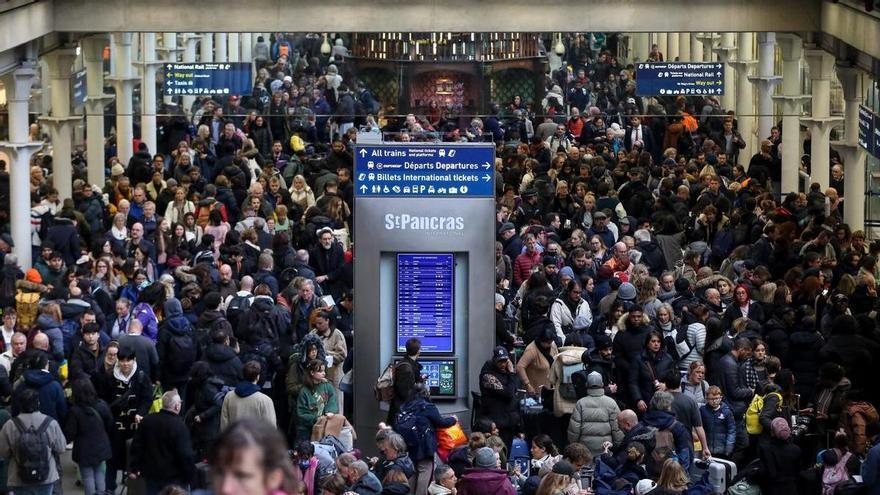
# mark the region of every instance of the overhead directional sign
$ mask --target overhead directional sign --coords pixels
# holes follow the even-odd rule
[[[859,145],[873,155],[875,151],[874,124],[875,116],[871,109],[863,105],[860,105],[858,115],[858,141]]]
[[[874,157],[880,159],[880,115],[874,113],[873,122],[873,127],[872,131],[873,139],[873,148],[871,151]]]
[[[490,144],[436,144],[394,143],[357,146],[355,153],[355,190],[357,195],[365,197],[494,197],[494,146]]]
[[[85,68],[75,73],[72,82],[73,87],[72,92],[72,99],[74,108],[78,108],[84,105],[87,95],[87,81]]]
[[[164,80],[163,89],[165,95],[234,95],[251,94],[253,86],[251,68],[251,63],[169,63],[164,66]]]
[[[715,62],[708,63],[698,62],[646,62],[636,64],[636,94],[640,96],[689,95],[724,95],[724,64]]]

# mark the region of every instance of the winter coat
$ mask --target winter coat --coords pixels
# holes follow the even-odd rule
[[[620,410],[617,404],[612,398],[605,396],[603,388],[592,388],[587,391],[587,396],[578,400],[568,425],[568,443],[581,442],[587,446],[594,457],[602,454],[604,450],[603,445],[606,441],[616,444],[622,440],[623,434],[618,425],[618,416]]]
[[[376,476],[377,479],[385,479],[386,476],[390,471],[395,470],[402,472],[408,479],[412,477],[416,474],[416,469],[410,456],[405,452],[399,454],[395,459],[391,460],[386,459],[383,455],[372,469],[372,473]]]
[[[143,326],[142,334],[148,338],[154,343],[156,343],[158,336],[158,319],[155,314],[152,307],[148,304],[143,302],[137,304],[132,311],[132,317],[139,320]]]
[[[548,362],[545,357],[538,348],[538,342],[531,342],[525,349],[522,355],[516,365],[516,371],[524,387],[531,385],[536,392],[540,387],[549,385],[549,372],[552,362]],[[559,353],[555,343],[551,343],[551,347],[548,352],[553,358]]]
[[[744,316],[738,304],[734,302],[726,308],[723,317],[724,328],[728,330],[733,327],[733,322]],[[748,319],[762,324],[765,320],[763,308],[760,303],[753,301],[749,301],[748,314]]]
[[[89,198],[84,198],[78,203],[77,208],[82,213],[86,220],[89,229],[93,232],[100,232],[103,230],[104,206],[99,196],[93,193]]]
[[[382,484],[371,471],[367,473],[352,486],[351,486],[350,491],[355,493],[358,495],[379,495],[382,490]]]
[[[692,351],[681,359],[678,367],[682,370],[688,370],[690,364],[698,360],[703,361],[706,344],[706,326],[701,322],[695,322],[688,325],[686,331],[686,340],[688,344],[692,345]]]
[[[801,403],[806,404],[811,402],[818,378],[818,372],[819,354],[824,344],[824,340],[821,334],[810,328],[805,331],[794,331],[789,338],[789,359],[785,361],[787,367],[791,369],[795,377],[795,392],[801,395]]]
[[[27,484],[20,479],[18,474],[19,468],[15,453],[22,433],[12,420],[6,422],[0,431],[0,458],[8,459],[8,475],[7,486],[14,487],[36,486]],[[47,429],[49,447],[53,455],[49,455],[49,472],[48,476],[41,485],[53,483],[59,479],[59,472],[54,459],[65,452],[67,442],[60,426],[57,421],[51,419]],[[22,413],[17,416],[26,428],[39,428],[47,416],[37,411],[31,413]]]
[[[490,468],[468,468],[458,483],[457,495],[516,495],[516,492],[509,479],[506,470]]]
[[[81,244],[79,235],[77,229],[72,220],[56,216],[54,225],[48,228],[45,241],[50,241],[61,254],[64,261],[67,266],[73,266],[80,255],[80,248]]]
[[[259,418],[274,426],[276,424],[275,407],[271,398],[260,392],[261,386],[249,382],[242,382],[232,391],[226,394],[221,410],[220,429],[224,429],[233,422],[246,417],[251,418]]]
[[[647,426],[655,428],[660,431],[665,430],[669,430],[673,434],[675,449],[678,461],[684,468],[687,473],[692,457],[692,435],[683,425],[675,419],[675,415],[671,412],[655,410],[650,410],[645,414],[642,422]],[[646,453],[649,457],[650,452]]]
[[[37,391],[39,396],[40,412],[53,417],[56,421],[63,422],[67,413],[67,401],[61,384],[47,371],[35,369],[30,369],[23,372],[23,380],[15,389],[14,395],[18,393],[25,388],[30,388]],[[13,416],[19,412],[13,407]]]
[[[621,386],[630,383],[630,374],[637,371],[632,365],[642,353],[647,335],[651,328],[646,315],[639,326],[634,328],[628,323],[628,314],[624,314],[618,321],[619,330],[615,336],[612,345],[616,374],[615,381],[619,386],[617,398],[629,404],[630,394],[629,387]]]
[[[427,426],[428,433],[422,436],[422,443],[415,448],[409,448],[409,455],[415,463],[430,459],[432,460],[438,447],[436,435],[436,430],[451,427],[456,424],[457,420],[453,417],[443,417],[436,406],[423,398],[418,397],[413,400],[406,403],[402,406],[399,414],[412,414],[416,416],[416,424]]]
[[[761,478],[760,486],[762,495],[798,495],[797,480],[800,469],[799,464],[801,449],[792,442],[775,439],[765,443],[759,443],[758,447]]]
[[[148,480],[169,483],[178,483],[185,486],[189,484],[193,477],[196,460],[191,447],[190,433],[183,420],[174,412],[163,410],[157,413],[146,416],[141,422],[135,435],[131,450],[130,462],[132,470]]]
[[[848,403],[844,411],[841,422],[843,428],[847,435],[849,442],[849,450],[857,455],[864,456],[867,451],[870,444],[869,440],[866,435],[866,425],[880,420],[880,416],[874,406],[867,402],[859,401]]]
[[[593,316],[588,302],[583,299],[579,299],[574,315],[569,307],[563,299],[556,299],[551,306],[549,317],[555,327],[557,335],[560,340],[564,341],[567,334],[571,333],[573,329],[572,326],[576,318],[580,316],[586,317],[588,326],[592,324]]]
[[[332,329],[327,337],[318,335],[317,330],[310,332],[316,335],[321,339],[325,353],[333,358],[333,367],[326,367],[326,377],[337,389],[343,376],[342,366],[348,354],[348,351],[344,336],[340,330],[336,329]]]
[[[487,417],[496,423],[499,428],[517,428],[521,425],[519,410],[519,404],[516,393],[520,386],[520,381],[515,372],[499,371],[491,359],[483,365],[480,374],[480,390],[482,397],[482,406],[480,410],[481,416]]]
[[[654,277],[660,277],[661,273],[669,268],[661,246],[657,241],[651,241],[643,241],[636,244],[634,248],[642,254],[640,262],[648,267],[649,273]]]
[[[559,388],[564,385],[563,380],[565,375],[563,367],[582,364],[582,354],[588,350],[586,348],[578,347],[563,347],[559,351],[551,367],[549,378],[550,383],[554,390],[553,399],[553,412],[556,417],[561,417],[566,414],[571,414],[574,412],[576,401],[563,398]]]
[[[330,382],[325,381],[320,383],[313,387],[306,385],[300,390],[297,402],[297,428],[298,432],[306,432],[310,433],[314,425],[319,417],[329,412],[335,414],[339,413],[337,391]]]
[[[186,414],[185,421],[192,431],[193,442],[199,454],[204,455],[219,434],[220,428],[220,416],[222,403],[216,400],[217,395],[226,384],[216,377],[212,376],[203,382],[198,384],[191,382],[188,391],[191,405]],[[194,418],[197,414],[200,418],[200,422],[195,422]]]
[[[211,375],[216,377],[222,381],[224,385],[233,386],[241,381],[243,365],[239,357],[232,348],[224,344],[209,343],[205,349],[204,356],[204,360],[209,364],[211,371]]]
[[[868,487],[868,491],[865,492],[865,495],[880,495],[880,440],[869,449],[868,454],[862,465],[861,474],[866,487]]]
[[[655,383],[662,380],[667,374],[675,369],[675,363],[666,351],[662,350],[652,357],[645,351],[632,363],[629,375],[629,387],[631,403],[633,406],[641,400],[648,404],[656,389]]]
[[[700,406],[700,411],[703,425],[709,449],[712,454],[729,456],[733,451],[736,437],[736,421],[730,408],[723,400],[718,410],[713,410],[707,405]]]
[[[74,351],[69,362],[69,371],[68,375],[71,380],[75,380],[81,378],[90,378],[98,372],[98,368],[102,352],[100,347],[97,354],[89,350],[85,343],[81,342]]]
[[[169,299],[164,306],[166,319],[160,325],[156,349],[160,364],[160,381],[169,389],[177,385],[184,384],[188,381],[190,371],[197,356],[198,344],[191,326],[189,322],[183,315],[180,303],[177,299]],[[173,341],[178,338],[188,339],[191,347],[191,356],[181,355]]]
[[[738,363],[732,354],[728,352],[718,361],[716,371],[713,375],[714,379],[721,390],[723,395],[729,403],[736,418],[741,418],[745,412],[754,394],[754,390],[746,386],[740,372]]]
[[[92,406],[85,406],[77,404],[72,405],[65,421],[64,430],[65,437],[74,444],[73,447],[72,458],[78,465],[90,467],[98,466],[102,462],[109,460],[112,456],[112,452],[109,433],[113,430],[113,416],[107,403],[100,399]]]

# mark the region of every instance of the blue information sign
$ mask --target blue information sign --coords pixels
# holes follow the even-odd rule
[[[366,145],[357,147],[355,154],[355,193],[363,197],[494,197],[494,145],[447,145],[439,144],[421,145],[413,143],[396,143],[384,145]]]
[[[698,62],[646,62],[636,64],[636,94],[640,96],[675,95],[724,95],[724,64],[715,62],[708,63]]]
[[[165,81],[163,86],[165,95],[234,95],[251,94],[253,88],[251,68],[251,63],[169,63],[164,66]]]
[[[87,95],[87,78],[85,69],[82,69],[74,74],[72,85],[73,83],[72,96],[73,104],[74,108],[78,108],[84,105]]]
[[[421,340],[423,353],[452,353],[454,349],[454,255],[449,253],[440,254],[428,253],[408,253],[397,255],[397,322],[396,345],[398,352],[405,352],[405,344],[408,339],[415,337]]]
[[[861,147],[868,151],[869,155],[874,153],[874,140],[873,136],[874,122],[874,114],[871,109],[863,105],[860,105],[858,115],[858,142]]]
[[[880,159],[880,115],[874,113],[873,122],[873,127],[872,131],[873,139],[873,148],[871,151],[874,157]]]

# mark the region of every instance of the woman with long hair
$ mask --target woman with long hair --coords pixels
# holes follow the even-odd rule
[[[183,187],[178,187],[175,191],[174,200],[168,203],[165,212],[164,218],[171,223],[180,223],[184,221],[184,216],[188,213],[194,214],[196,210],[193,202],[186,198],[186,189]]]
[[[110,295],[115,295],[117,290],[122,284],[120,277],[114,272],[112,256],[101,256],[94,262],[94,268],[92,272],[91,279],[95,282]]]
[[[552,470],[542,478],[539,486],[536,495],[567,495],[571,493],[573,478],[575,471],[573,466],[566,461],[560,460],[554,464]]]
[[[297,439],[309,439],[314,425],[321,416],[331,417],[339,412],[336,388],[325,378],[326,368],[326,361],[320,361],[316,359],[311,361],[306,365],[302,388],[297,399]]]
[[[674,459],[666,459],[663,464],[656,488],[650,492],[653,495],[678,495],[687,491],[689,480],[688,475],[682,466]]]
[[[190,213],[185,213],[184,218],[183,225],[185,229],[185,234],[188,240],[192,241],[196,245],[200,244],[203,233],[204,233],[202,227],[198,225],[194,214]]]
[[[293,467],[287,451],[287,443],[277,428],[262,420],[254,418],[247,418],[234,423],[221,434],[210,453],[208,461],[211,467],[210,475],[215,493],[222,494],[276,495],[280,493],[289,494],[299,493],[301,483],[299,474]]]

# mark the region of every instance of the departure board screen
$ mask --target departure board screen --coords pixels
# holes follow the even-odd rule
[[[453,353],[454,346],[454,254],[424,253],[402,253],[397,255],[397,327],[396,340],[398,352],[405,352],[405,342],[412,337],[419,338],[422,344],[421,353]]]

